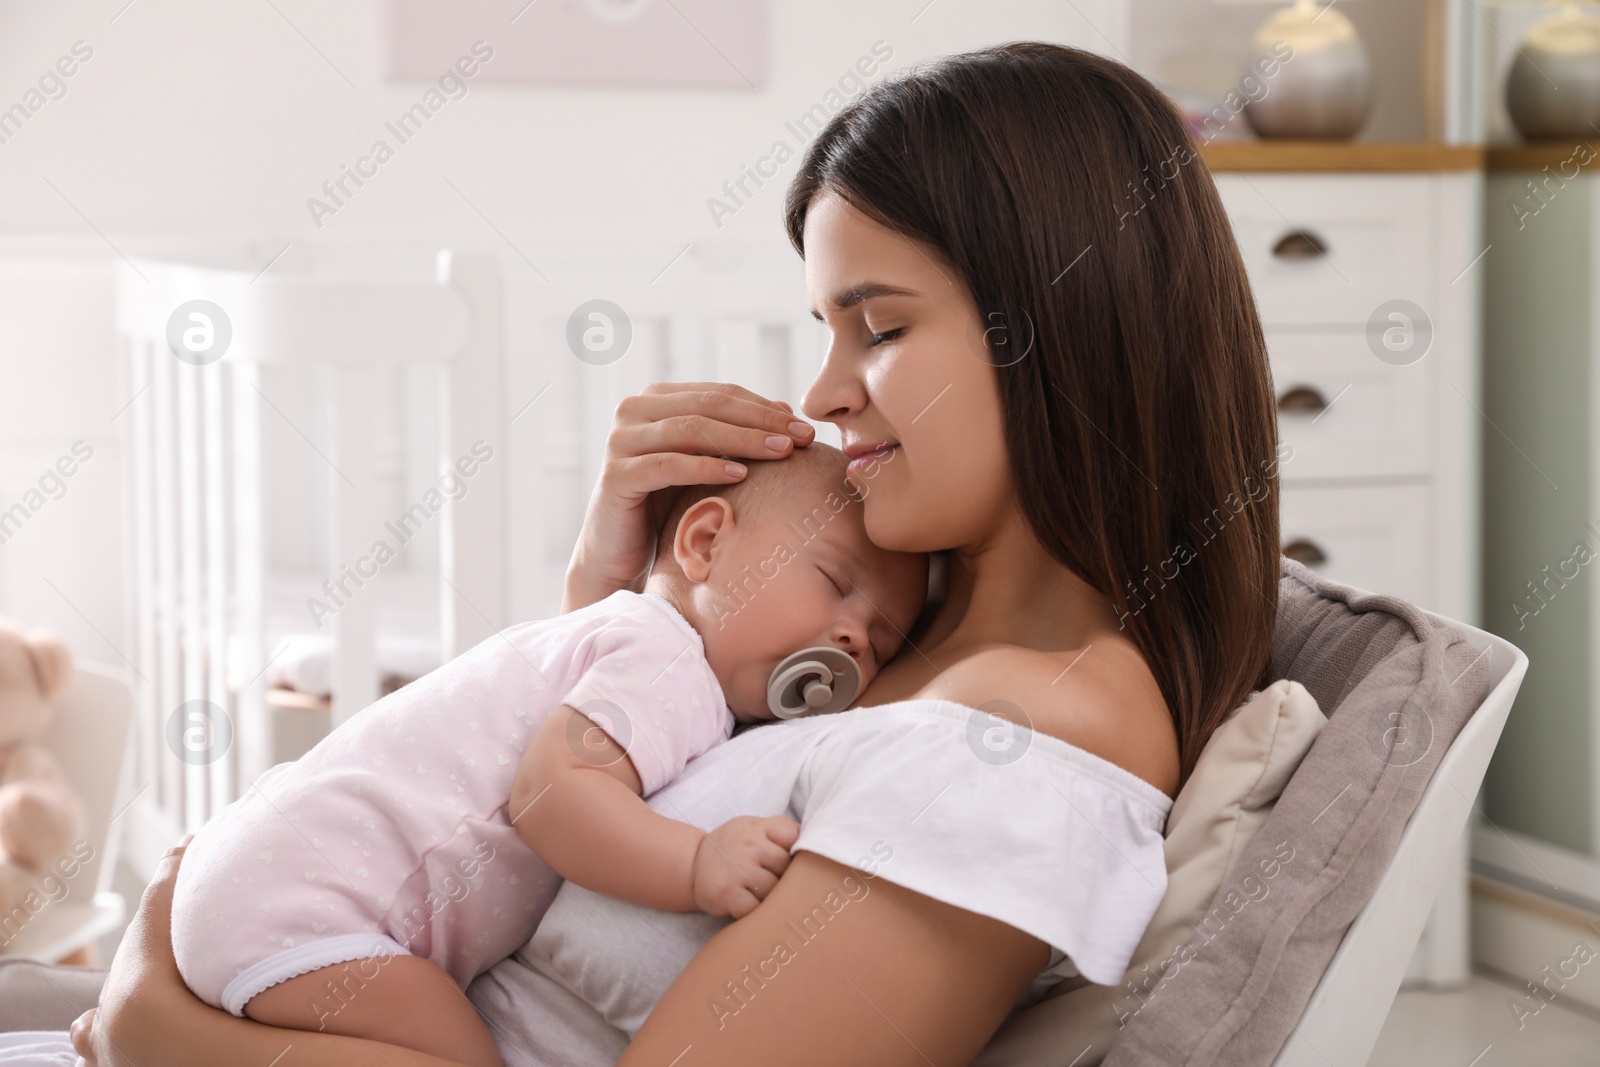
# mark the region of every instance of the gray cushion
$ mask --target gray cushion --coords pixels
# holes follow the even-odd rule
[[[24,1030],[64,1030],[83,1012],[96,1005],[106,970],[77,967],[53,966],[21,958],[0,959],[0,1032]]]
[[[1180,965],[1129,1020],[1104,1061],[1106,1067],[1161,1065],[1251,1067],[1270,1064],[1282,1048],[1346,931],[1370,898],[1397,847],[1402,832],[1444,753],[1490,689],[1488,658],[1457,629],[1435,623],[1412,605],[1390,595],[1361,595],[1284,558],[1274,642],[1274,675],[1301,682],[1330,717],[1265,824],[1239,857],[1238,870],[1246,873],[1272,861],[1275,850],[1293,850],[1278,866],[1267,894],[1228,916],[1221,929],[1196,933],[1193,957]],[[1231,889],[1226,878],[1212,910]]]

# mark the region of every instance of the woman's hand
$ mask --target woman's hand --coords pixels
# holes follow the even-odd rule
[[[188,836],[162,858],[113,959],[97,1007],[74,1021],[70,1033],[75,1050],[92,1067],[211,1067],[218,1063],[277,1064],[292,1047],[294,1063],[300,1067],[456,1067],[460,1065],[428,1054],[375,1041],[311,1031],[282,1029],[231,1015],[200,1000],[184,985],[171,947],[171,912],[173,889]]]
[[[164,1046],[178,1031],[184,1011],[214,1012],[186,988],[177,967],[171,943],[171,904],[178,868],[191,834],[163,856],[111,963],[97,1007],[84,1013],[71,1026],[72,1044],[90,1067],[128,1067],[165,1061]]]
[[[567,573],[562,613],[596,602],[622,588],[637,590],[649,569],[655,547],[655,530],[670,501],[661,500],[659,510],[650,508],[650,493],[663,488],[705,483],[728,484],[742,479],[746,469],[733,459],[776,459],[814,441],[815,429],[795,416],[787,403],[771,401],[732,383],[656,383],[619,403],[606,447],[606,454]]]

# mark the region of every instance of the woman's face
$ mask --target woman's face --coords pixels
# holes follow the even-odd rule
[[[804,241],[808,297],[814,314],[830,328],[831,338],[823,366],[801,402],[804,415],[838,425],[847,454],[882,444],[893,447],[851,467],[850,478],[863,494],[865,527],[873,542],[886,549],[920,552],[979,544],[1000,521],[1013,494],[1002,431],[1002,412],[982,320],[967,285],[934,250],[872,220],[835,193],[825,190],[813,198],[806,215]]]

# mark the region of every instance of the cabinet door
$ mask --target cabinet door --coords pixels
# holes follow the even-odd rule
[[[1379,360],[1368,346],[1365,333],[1348,330],[1312,332],[1279,330],[1266,333],[1278,403],[1280,437],[1295,450],[1281,468],[1286,479],[1426,475],[1434,471],[1433,366],[1427,358],[1401,367]]]
[[[1433,543],[1431,489],[1426,485],[1339,487],[1303,486],[1285,482],[1281,495],[1281,536],[1285,554],[1300,560],[1331,580],[1374,592],[1391,594],[1424,608],[1433,609],[1433,582],[1429,546]]]
[[[1234,230],[1264,324],[1364,325],[1379,305],[1403,298],[1427,308],[1433,306],[1433,195],[1436,179],[1428,175],[1292,175],[1224,173],[1215,180]]]

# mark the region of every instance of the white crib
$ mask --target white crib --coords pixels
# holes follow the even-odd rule
[[[378,633],[395,605],[351,578],[331,613],[304,616],[304,630],[332,633],[331,703],[270,691],[269,605],[282,600],[286,579],[269,565],[270,477],[281,458],[264,450],[263,423],[293,424],[263,380],[290,367],[321,382],[319,413],[326,434],[295,430],[309,448],[318,435],[327,506],[320,530],[330,583],[340,579],[396,528],[373,488],[382,482],[372,397],[386,374],[421,374],[438,389],[430,443],[439,474],[485,446],[494,453],[434,515],[436,552],[413,573],[433,604],[439,659],[452,657],[514,620],[552,616],[618,399],[657,380],[729,380],[795,404],[821,361],[822,330],[806,310],[798,260],[683,255],[664,270],[652,265],[653,249],[597,258],[591,249],[537,267],[502,250],[439,252],[434,275],[379,266],[254,270],[187,262],[137,260],[119,267],[117,291],[127,406],[120,416],[125,448],[131,659],[139,675],[135,784],[170,822],[194,830],[284,753],[281,707],[300,703],[328,729],[379,696]],[[602,366],[576,358],[567,342],[568,320],[577,306],[602,295],[625,308],[633,339],[624,357]],[[232,329],[228,349],[215,363],[178,358],[167,339],[173,311],[198,298],[222,308]]]

